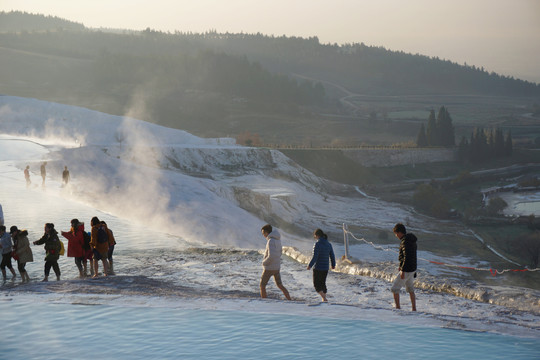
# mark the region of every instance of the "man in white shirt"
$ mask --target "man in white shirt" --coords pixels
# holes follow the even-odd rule
[[[267,241],[262,266],[263,264],[263,271],[260,282],[260,290],[261,298],[267,298],[266,286],[271,276],[273,276],[277,286],[283,293],[287,300],[291,300],[290,296],[287,290],[283,285],[281,281],[280,271],[281,253],[282,255],[281,235],[277,230],[273,230],[271,224],[267,224],[262,227],[261,231],[263,236]]]

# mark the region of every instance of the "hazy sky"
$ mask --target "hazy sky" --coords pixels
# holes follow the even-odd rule
[[[213,29],[219,32],[239,32],[308,37],[317,35],[322,43],[332,43],[363,42],[367,45],[383,46],[389,49],[440,57],[463,64],[482,66],[487,70],[540,83],[540,0],[191,0],[0,0],[0,10],[6,11],[17,10],[55,16],[83,23],[87,27],[100,27],[138,29],[150,28],[163,31],[183,31],[202,32]]]

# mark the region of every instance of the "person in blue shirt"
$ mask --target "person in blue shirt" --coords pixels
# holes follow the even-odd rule
[[[328,240],[327,235],[320,229],[316,229],[313,234],[313,236],[317,241],[314,246],[312,258],[308,265],[307,269],[310,270],[313,266],[313,283],[316,291],[321,297],[323,302],[327,302],[326,294],[327,294],[326,280],[331,261],[331,268],[334,269],[336,264],[335,257],[332,246]]]

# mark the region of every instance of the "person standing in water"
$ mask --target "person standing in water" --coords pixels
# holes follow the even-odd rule
[[[65,186],[67,186],[69,182],[70,178],[70,174],[67,167],[66,165],[62,174],[62,180]]]
[[[3,277],[3,281],[6,282],[6,266],[13,275],[12,280],[15,280],[16,274],[13,268],[11,260],[13,247],[12,241],[10,235],[6,233],[6,228],[3,224],[0,227],[0,245],[2,256],[0,267]]]
[[[24,171],[24,174],[26,182],[27,187],[30,187],[31,183],[30,177],[29,166],[30,165],[27,165]]]
[[[42,186],[46,185],[45,184],[46,174],[46,168],[47,162],[43,162],[40,168],[41,175],[42,179]]]
[[[106,228],[108,239],[109,246],[107,258],[108,262],[108,270],[109,268],[108,274],[113,275],[115,275],[114,271],[113,262],[113,256],[114,250],[116,243],[115,238],[112,231],[108,226],[105,221],[101,221],[101,224],[105,226]]]
[[[96,216],[91,219],[91,244],[93,251],[93,265],[94,271],[93,278],[97,278],[99,275],[98,271],[99,267],[99,262],[101,259],[103,266],[103,275],[106,276],[108,275],[108,254],[109,244],[107,226],[102,224]]]
[[[313,234],[313,236],[317,241],[314,246],[312,258],[308,265],[307,269],[310,270],[313,266],[313,283],[316,291],[321,297],[323,302],[327,302],[327,293],[326,280],[331,261],[331,268],[335,269],[336,264],[335,257],[332,246],[328,240],[327,235],[320,229],[316,229]]]
[[[78,219],[71,219],[71,227],[69,232],[62,231],[60,234],[68,240],[68,244],[67,257],[73,257],[77,268],[78,268],[80,278],[84,278],[86,273],[87,272],[83,269],[84,253],[83,249],[84,241],[84,224],[80,223]]]
[[[29,276],[25,268],[27,262],[33,262],[33,254],[27,237],[28,233],[27,230],[20,230],[15,226],[11,226],[10,231],[11,236],[13,240],[14,245],[14,249],[16,253],[18,269],[22,279],[22,283],[29,282],[30,280]]]
[[[399,256],[399,273],[396,277],[391,288],[394,298],[396,309],[400,309],[400,288],[405,287],[410,296],[411,301],[412,311],[416,311],[416,300],[414,290],[414,278],[416,277],[417,261],[417,239],[415,235],[411,233],[407,233],[405,226],[399,222],[394,228],[393,231],[396,237],[400,239]]]
[[[260,281],[260,290],[261,298],[267,298],[266,286],[270,278],[273,276],[277,286],[283,293],[287,300],[291,300],[288,290],[283,286],[280,274],[280,267],[282,251],[281,236],[277,230],[274,230],[270,224],[267,224],[262,227],[261,232],[266,241],[266,247],[262,263],[263,267],[263,272]]]
[[[58,234],[54,227],[54,224],[50,223],[46,223],[44,227],[44,234],[41,239],[33,242],[34,245],[39,245],[44,244],[44,248],[46,252],[45,260],[44,277],[43,282],[47,282],[49,275],[51,267],[52,267],[57,277],[57,280],[60,281],[60,269],[58,263],[59,255],[61,248],[60,241],[58,237]]]

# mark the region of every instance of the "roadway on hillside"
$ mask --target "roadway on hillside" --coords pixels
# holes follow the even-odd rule
[[[535,169],[540,169],[540,164],[536,163],[530,163],[526,164],[514,164],[509,166],[498,168],[491,169],[481,170],[470,172],[472,176],[501,175],[510,175],[525,169],[530,170]],[[414,179],[406,180],[403,182],[409,184],[414,183],[424,183],[432,181],[448,181],[456,178],[456,176],[447,176],[449,177],[430,178]]]

